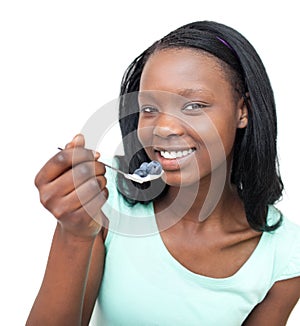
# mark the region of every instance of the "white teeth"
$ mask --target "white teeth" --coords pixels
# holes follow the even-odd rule
[[[172,152],[164,151],[160,151],[161,156],[167,159],[174,159],[183,157],[188,155],[192,153],[193,151],[193,149],[188,149],[190,150],[178,151],[170,151]]]
[[[177,152],[177,157],[182,157],[184,155],[183,152]]]
[[[175,151],[171,151],[170,154],[172,158],[176,158],[176,152]]]

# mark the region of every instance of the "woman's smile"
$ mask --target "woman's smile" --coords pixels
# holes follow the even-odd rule
[[[196,151],[196,147],[190,148],[183,148],[179,149],[175,147],[173,148],[154,148],[154,154],[156,158],[156,159],[162,166],[165,172],[173,170],[177,170],[182,168],[184,165],[189,164],[189,160],[192,160],[194,156],[194,152]]]
[[[176,159],[185,157],[191,154],[195,149],[190,148],[188,149],[178,150],[174,149],[168,150],[160,150],[158,151],[161,156],[166,159]]]

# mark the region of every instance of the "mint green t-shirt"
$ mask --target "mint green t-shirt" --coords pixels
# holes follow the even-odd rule
[[[255,306],[262,301],[274,283],[277,281],[300,276],[300,227],[283,217],[283,223],[276,231],[268,233],[264,232],[255,250],[246,262],[234,275],[224,278],[212,278],[193,273],[178,262],[169,252],[165,246],[158,231],[152,204],[146,205],[137,204],[131,208],[116,190],[113,178],[109,182],[109,199],[103,210],[110,221],[110,228],[105,243],[106,255],[103,279],[98,298],[96,302],[90,326],[115,326],[119,325],[138,326],[150,325],[169,326],[216,326],[240,326]],[[269,206],[268,219],[269,224],[275,223],[279,218],[279,212],[275,207]]]

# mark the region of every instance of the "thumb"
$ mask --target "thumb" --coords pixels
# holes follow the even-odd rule
[[[77,147],[84,147],[85,145],[85,140],[83,135],[82,134],[79,134],[75,135],[71,142],[66,145],[65,148],[66,149]]]

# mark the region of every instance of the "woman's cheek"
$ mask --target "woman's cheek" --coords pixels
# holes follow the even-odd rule
[[[142,145],[144,144],[146,137],[145,131],[146,131],[144,127],[143,129],[143,125],[140,121],[139,119],[137,130],[137,135],[138,139]]]
[[[153,131],[153,126],[147,124],[142,122],[140,122],[138,123],[137,136],[144,149],[147,151],[147,147],[149,147],[152,145]]]
[[[204,163],[206,170],[209,166],[211,170],[216,168],[226,161],[230,153],[231,153],[234,139],[234,136],[229,139],[218,130],[214,125],[210,124],[202,124],[197,128],[197,132],[199,139],[199,144],[200,152],[202,152],[202,157],[203,159],[202,164]]]

